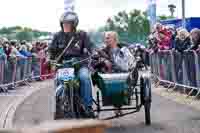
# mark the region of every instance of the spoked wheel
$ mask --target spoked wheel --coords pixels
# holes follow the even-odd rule
[[[56,106],[55,119],[71,119],[75,117],[74,112],[73,113],[70,105],[69,98],[68,96],[64,96],[63,98],[56,101]]]
[[[140,81],[141,93],[141,102],[144,106],[145,116],[145,121],[146,125],[150,125],[151,123],[151,116],[150,112],[151,106],[151,83],[149,78],[147,77],[141,77]]]
[[[68,96],[65,96],[64,99],[63,106],[64,114],[64,118],[67,119],[71,119],[76,118],[76,116],[74,110],[74,104],[73,106],[74,103],[72,101],[72,97]]]
[[[57,97],[56,98],[56,106],[55,119],[71,119],[90,118],[94,118],[93,111],[93,109],[88,108],[84,106],[83,102],[80,96],[79,90],[76,89],[71,86],[70,82],[68,82],[64,85],[66,85],[61,94]]]
[[[54,116],[54,120],[63,119],[64,117],[64,111],[62,109],[61,104],[62,106],[61,100],[60,102],[57,98],[56,101],[56,108]]]
[[[62,89],[60,94],[56,96],[56,106],[55,119],[69,119],[76,118],[75,112],[74,109],[74,99],[72,90],[73,90],[72,88],[66,89],[67,88],[63,89]]]
[[[80,119],[84,118],[82,119],[87,118],[95,118],[93,109],[88,108],[84,106],[83,102],[79,95],[74,96],[76,97],[75,100],[76,98],[75,105],[75,110],[77,118],[82,118]]]

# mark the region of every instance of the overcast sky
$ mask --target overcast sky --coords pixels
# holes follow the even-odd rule
[[[60,29],[58,21],[64,7],[64,0],[0,0],[1,7],[0,10],[0,27],[7,26],[21,25],[39,29],[42,30],[52,31],[56,31]],[[147,0],[76,0],[76,4],[75,7],[80,19],[80,23],[79,27],[86,30],[97,27],[105,23],[106,19],[111,16],[122,10],[126,10],[137,9],[146,10],[147,6]],[[166,6],[170,3],[176,3],[177,7],[175,15],[181,17],[181,0],[157,0],[157,14],[165,14],[169,15],[168,7]],[[186,16],[189,17],[193,16],[194,17],[200,16],[200,12],[198,10],[200,4],[200,0],[186,0]]]

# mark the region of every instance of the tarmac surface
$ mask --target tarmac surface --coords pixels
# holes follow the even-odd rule
[[[200,130],[200,110],[191,107],[185,104],[182,104],[164,96],[159,95],[159,93],[155,93],[156,89],[153,91],[152,100],[151,115],[152,123],[150,126],[146,126],[144,122],[144,109],[142,108],[140,112],[120,118],[112,120],[114,127],[106,130],[106,133],[198,133]],[[7,127],[6,124],[8,120],[6,119],[9,115],[9,109],[15,106],[17,100],[23,97],[25,100],[18,107],[14,114],[13,123],[13,127],[22,127],[28,125],[34,125],[44,121],[53,119],[52,115],[53,109],[52,102],[52,93],[54,92],[53,85],[53,80],[42,81],[44,82],[31,83],[32,88],[26,86],[16,90],[12,91],[7,94],[0,94],[0,127]],[[26,98],[24,97],[28,94],[32,94]]]

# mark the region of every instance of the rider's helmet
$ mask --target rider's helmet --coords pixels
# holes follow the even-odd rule
[[[74,30],[75,30],[78,25],[79,21],[78,15],[74,12],[67,12],[63,13],[60,19],[60,24],[63,31],[63,23],[70,23],[72,26]]]

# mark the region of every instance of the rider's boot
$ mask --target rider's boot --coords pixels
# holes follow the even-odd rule
[[[95,114],[93,108],[89,106],[88,109],[88,117],[91,118],[95,118]]]

